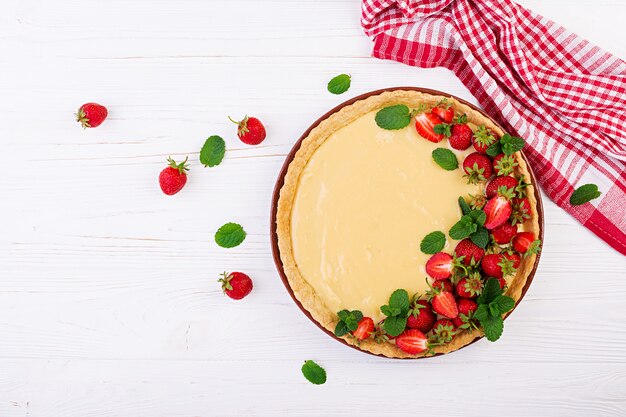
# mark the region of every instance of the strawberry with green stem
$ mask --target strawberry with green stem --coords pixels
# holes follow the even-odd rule
[[[463,169],[465,173],[464,177],[467,179],[468,183],[473,184],[489,179],[493,174],[492,162],[489,156],[476,152],[474,152],[466,156],[463,162]]]
[[[476,151],[482,154],[486,153],[487,149],[497,141],[495,134],[492,130],[483,126],[479,126],[473,135],[473,145]]]
[[[167,158],[168,166],[161,171],[159,175],[159,185],[165,195],[173,195],[179,192],[185,185],[187,181],[187,172],[189,169],[187,163],[188,158],[179,164],[170,157]]]
[[[233,120],[229,115],[228,119],[232,122],[238,125],[237,135],[242,142],[249,145],[259,145],[266,137],[266,129],[260,120],[255,117],[249,117],[246,115],[242,120],[238,121]]]
[[[235,300],[239,300],[247,296],[253,290],[253,283],[251,279],[247,274],[240,272],[232,272],[230,273],[224,272],[218,282],[222,282],[222,289],[225,295]]]

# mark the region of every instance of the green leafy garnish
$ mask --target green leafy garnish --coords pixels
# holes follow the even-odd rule
[[[237,246],[243,242],[246,236],[246,233],[242,227],[242,226],[236,223],[229,222],[220,227],[215,234],[215,241],[220,247],[227,248],[232,248]]]
[[[339,320],[334,330],[334,334],[339,337],[343,336],[348,333],[357,329],[359,321],[363,318],[362,312],[358,310],[349,311],[344,309],[337,313]]]
[[[412,117],[412,113],[406,105],[398,104],[400,105],[393,105],[382,109],[377,112],[375,118],[376,124],[380,127],[387,130],[399,130],[409,125]]]
[[[350,88],[351,82],[351,76],[347,74],[341,74],[332,78],[328,83],[327,88],[329,92],[336,95],[341,94],[345,92]]]
[[[594,184],[586,184],[579,187],[574,191],[570,197],[570,204],[574,206],[581,205],[599,197],[602,193],[598,190],[598,186]]]
[[[452,133],[451,132],[451,124],[441,123],[439,124],[434,125],[433,130],[436,134],[441,134],[447,137],[450,137]]]
[[[454,170],[458,168],[458,161],[455,154],[451,150],[443,148],[437,148],[432,151],[432,157],[435,162],[442,168],[449,171]]]
[[[499,339],[502,334],[504,325],[502,315],[514,308],[515,304],[514,300],[510,297],[503,295],[498,279],[493,278],[489,278],[486,283],[481,294],[477,299],[478,307],[473,317],[478,320],[483,328],[485,335],[488,340],[493,342]]]
[[[472,233],[470,236],[471,241],[478,246],[484,249],[487,245],[489,242],[489,234],[488,230],[484,227],[479,227],[476,232]]]
[[[506,134],[504,134],[500,140],[500,144],[502,149],[502,152],[506,155],[511,155],[516,152],[522,150],[525,144],[524,139]]]
[[[388,305],[381,306],[381,312],[387,316],[384,321],[383,326],[385,332],[392,336],[397,336],[403,332],[406,326],[410,303],[407,291],[403,289],[398,289],[391,294]]]
[[[460,220],[449,230],[449,236],[456,240],[460,240],[465,238],[478,231],[479,227],[483,226],[486,219],[486,214],[481,210],[472,210],[467,214],[462,216]]]
[[[434,254],[441,251],[445,245],[446,238],[444,233],[440,231],[434,231],[425,236],[421,242],[420,247],[421,251],[426,254]]]
[[[306,360],[301,369],[302,373],[307,380],[313,384],[318,385],[324,384],[327,378],[326,371],[320,366],[312,360]]]
[[[225,153],[225,142],[220,136],[214,135],[208,138],[205,142],[201,149],[199,158],[201,163],[205,166],[211,167],[219,165],[222,161],[224,157]]]
[[[491,145],[487,148],[486,153],[489,156],[493,158],[502,153],[502,149],[501,145],[499,141],[497,141]]]
[[[471,210],[471,208],[463,197],[459,197],[458,202],[461,209],[463,215],[468,214]]]

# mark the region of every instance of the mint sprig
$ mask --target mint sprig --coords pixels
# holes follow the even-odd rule
[[[489,234],[488,230],[484,227],[479,227],[476,232],[470,234],[470,238],[473,243],[480,247],[484,249],[488,245],[489,241]]]
[[[407,318],[410,311],[409,304],[410,306],[409,297],[407,291],[403,289],[398,289],[391,294],[388,304],[381,306],[381,311],[386,317],[383,324],[384,331],[394,337],[402,333],[406,327]]]
[[[458,203],[461,209],[463,215],[468,214],[471,210],[471,209],[469,205],[464,198],[462,196],[458,198]]]
[[[497,279],[491,277],[486,283],[481,294],[477,299],[478,307],[473,317],[480,322],[486,337],[489,341],[493,342],[499,339],[503,332],[504,325],[502,315],[514,308],[515,304],[514,300],[510,297],[503,295],[503,292]]]
[[[354,310],[350,311],[345,309],[337,313],[339,320],[334,330],[334,334],[339,337],[343,336],[349,332],[354,331],[358,328],[358,323],[362,320],[363,316],[362,312],[358,310]]]
[[[213,167],[219,165],[222,161],[224,157],[225,153],[225,142],[220,136],[214,135],[207,138],[207,139],[201,149],[199,157],[201,163],[206,167]]]
[[[420,249],[423,253],[428,254],[434,254],[441,251],[445,245],[446,239],[445,234],[440,231],[434,231],[425,236],[421,242]]]
[[[586,184],[579,187],[574,191],[570,197],[570,204],[574,206],[581,205],[599,197],[602,193],[598,190],[598,186],[594,184]]]
[[[387,130],[399,130],[409,125],[413,115],[408,106],[400,104],[386,107],[377,112],[375,118],[376,124],[380,127]]]
[[[227,248],[232,248],[237,246],[243,242],[246,236],[246,232],[244,230],[242,226],[236,223],[229,222],[220,227],[215,234],[215,241],[220,247]]]
[[[432,151],[432,158],[439,166],[445,170],[450,171],[454,170],[458,168],[458,161],[456,156],[451,150],[444,148],[437,148]]]
[[[347,74],[341,74],[332,78],[328,83],[327,88],[329,92],[336,95],[341,94],[345,92],[350,88],[351,82],[351,76]]]
[[[500,140],[500,144],[502,149],[502,152],[506,155],[511,155],[516,152],[522,150],[525,145],[525,141],[522,138],[509,135],[510,134],[504,134]]]
[[[315,362],[311,360],[306,360],[301,369],[302,373],[307,380],[313,384],[318,385],[324,384],[327,379],[327,375],[325,370]]]
[[[468,237],[472,234],[478,231],[479,228],[483,226],[486,219],[486,214],[481,210],[472,210],[467,214],[462,216],[460,220],[456,224],[452,226],[449,232],[450,237],[456,240],[461,240]]]

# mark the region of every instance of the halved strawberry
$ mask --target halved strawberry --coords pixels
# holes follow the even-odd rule
[[[497,244],[504,245],[510,243],[513,238],[517,232],[517,225],[513,225],[510,221],[506,221],[506,222],[499,226],[493,229],[491,232],[493,239]]]
[[[403,351],[409,354],[414,355],[424,352],[428,349],[428,340],[424,333],[419,330],[415,329],[408,329],[395,338],[395,342],[397,347]]]
[[[444,122],[447,123],[451,123],[454,118],[454,111],[452,108],[452,104],[445,99],[442,99],[437,105],[437,107],[432,108],[431,112]]]
[[[509,218],[512,211],[511,202],[502,196],[498,196],[489,200],[483,209],[486,215],[486,220],[484,225],[487,229],[492,230],[506,222]]]
[[[530,255],[539,252],[540,248],[541,241],[536,239],[532,232],[520,232],[513,238],[512,245],[515,250],[523,254]]]
[[[435,143],[441,142],[444,138],[444,134],[437,134],[434,129],[435,125],[441,124],[443,121],[433,114],[424,112],[420,114],[415,117],[415,126],[418,134],[428,140]]]
[[[445,317],[450,318],[456,317],[458,315],[458,311],[456,303],[452,292],[442,291],[437,294],[433,296],[431,302],[433,310],[438,314]]]
[[[475,244],[468,238],[467,238],[460,241],[457,245],[454,252],[456,257],[460,259],[462,255],[463,257],[462,262],[466,265],[471,265],[472,259],[476,265],[481,259],[484,255],[484,250]]]
[[[426,272],[429,276],[437,280],[449,278],[452,274],[454,266],[453,265],[453,258],[451,255],[444,252],[438,252],[431,257],[427,262],[425,266]]]
[[[370,336],[374,330],[374,323],[372,319],[368,317],[363,317],[359,322],[356,330],[352,332],[353,336],[360,340],[364,340],[370,337]]]
[[[504,187],[514,193],[514,191],[518,184],[518,181],[514,177],[508,176],[496,176],[489,182],[485,190],[486,195],[489,200],[497,195],[500,187]]]

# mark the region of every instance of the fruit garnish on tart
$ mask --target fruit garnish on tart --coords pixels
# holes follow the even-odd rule
[[[502,335],[504,318],[520,297],[541,245],[535,198],[528,168],[520,153],[525,141],[502,132],[493,122],[475,110],[452,99],[411,91],[398,90],[363,99],[329,116],[307,135],[288,169],[278,202],[277,217],[278,244],[284,271],[295,296],[315,320],[338,337],[366,351],[391,357],[415,357],[452,352],[483,335],[492,342]]]

